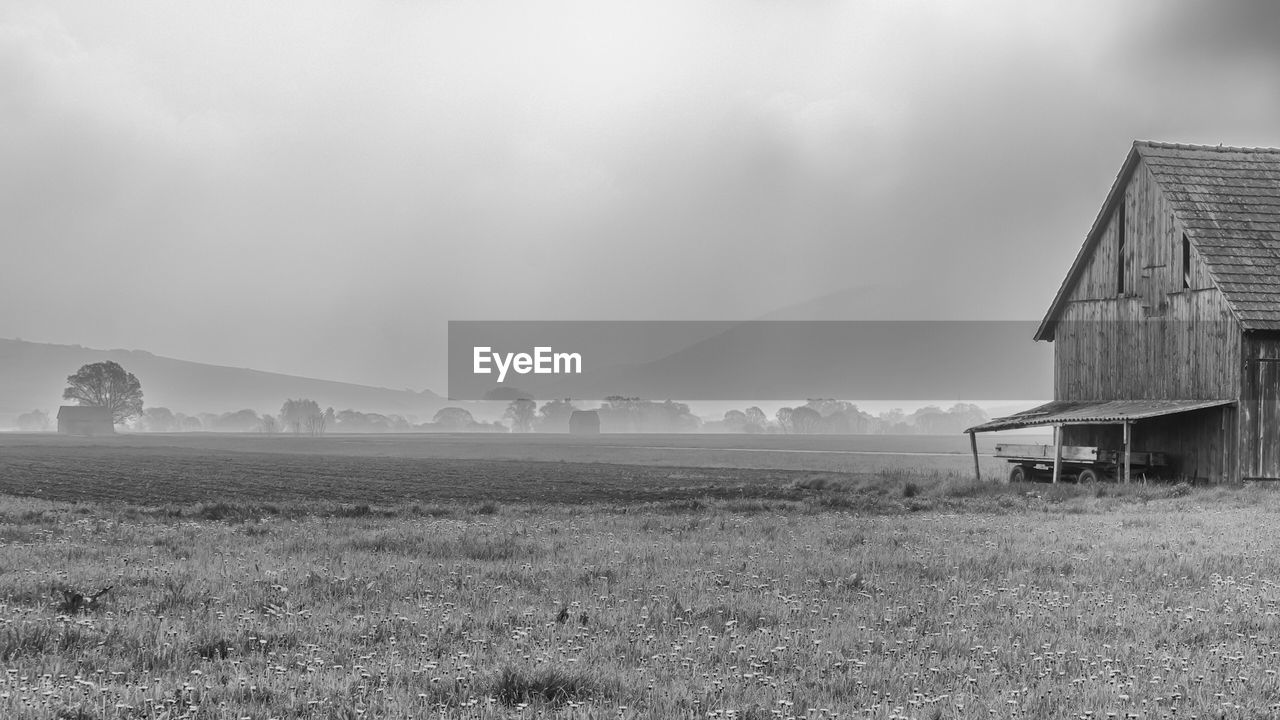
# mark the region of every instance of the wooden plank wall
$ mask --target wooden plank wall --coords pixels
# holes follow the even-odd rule
[[[1239,328],[1219,291],[1211,290],[1177,293],[1169,297],[1170,312],[1162,316],[1144,317],[1140,300],[1134,297],[1069,303],[1055,332],[1055,400],[1167,399],[1220,399],[1237,397],[1241,366]]]
[[[1280,333],[1250,333],[1245,336],[1243,351],[1244,358],[1241,395],[1240,472],[1242,477],[1253,478],[1280,479]]]
[[[1113,213],[1078,282],[1074,285],[1055,331],[1055,398],[1061,400],[1162,399],[1213,399],[1238,397],[1241,366],[1239,326],[1220,292],[1213,284],[1199,258],[1192,252],[1192,288],[1183,290],[1182,229],[1149,170],[1140,163],[1125,191],[1125,295],[1117,296],[1118,213]]]

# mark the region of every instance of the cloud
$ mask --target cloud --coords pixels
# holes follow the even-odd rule
[[[304,7],[248,2],[177,4],[156,1],[116,9],[89,2],[15,3],[0,16],[0,204],[10,228],[5,249],[22,267],[0,290],[0,334],[138,348],[196,359],[393,385],[438,384],[445,320],[468,318],[744,318],[858,285],[880,289],[848,316],[1036,317],[1049,301],[1133,138],[1275,144],[1275,48],[1266,35],[1271,4],[1127,3],[765,2],[309,3]]]

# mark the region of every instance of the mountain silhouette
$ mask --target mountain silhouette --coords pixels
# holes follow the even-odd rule
[[[322,407],[411,416],[426,420],[447,403],[432,391],[397,390],[173,359],[138,350],[102,350],[73,345],[50,344],[0,338],[0,427],[12,426],[17,415],[37,409],[52,413],[61,404],[67,376],[87,364],[111,359],[139,378],[147,407],[164,407],[187,414],[232,412],[243,409],[275,413],[288,398],[312,398]]]

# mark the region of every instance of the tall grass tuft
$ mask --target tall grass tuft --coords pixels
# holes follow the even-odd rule
[[[527,672],[505,665],[492,683],[490,693],[506,706],[539,703],[557,705],[567,702],[587,699],[598,692],[596,683],[585,674],[569,672],[555,668],[546,668]]]
[[[51,626],[22,623],[7,625],[0,633],[0,662],[9,663],[25,657],[33,657],[38,656],[56,647],[57,643],[54,630]]]

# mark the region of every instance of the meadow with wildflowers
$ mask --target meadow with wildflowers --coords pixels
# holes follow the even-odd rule
[[[1280,562],[1270,543],[1280,529],[1280,496],[1262,487],[980,485],[946,473],[898,473],[846,478],[798,474],[778,493],[609,502],[408,502],[374,506],[306,501],[151,505],[0,497],[0,717],[27,718],[873,718],[1249,718],[1279,715]],[[111,586],[96,602],[70,603],[64,589],[88,593]]]

